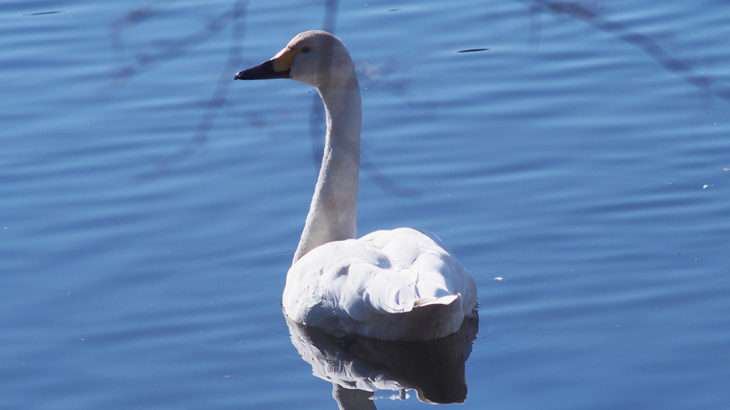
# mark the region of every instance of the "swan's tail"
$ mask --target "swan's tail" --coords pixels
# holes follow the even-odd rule
[[[451,305],[454,301],[458,300],[461,296],[460,294],[453,294],[455,295],[450,295],[439,297],[429,297],[418,299],[414,302],[414,308],[424,307],[432,305]]]
[[[463,322],[464,316],[461,304],[462,294],[457,294],[438,297],[429,297],[418,299],[414,302],[413,308],[407,312],[389,317],[393,326],[401,335],[395,339],[408,340],[428,340],[446,336],[457,331]]]

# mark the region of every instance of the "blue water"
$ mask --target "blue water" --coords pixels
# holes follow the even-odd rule
[[[409,225],[437,233],[475,277],[479,295],[479,331],[466,364],[467,404],[452,407],[510,409],[725,408],[730,400],[730,73],[730,3],[723,1],[565,2],[537,1],[305,2],[287,1],[61,2],[15,0],[0,5],[0,409],[198,408],[307,409],[336,408],[330,383],[312,375],[313,367],[299,356],[281,312],[280,295],[312,193],[322,135],[318,102],[311,87],[290,81],[232,82],[233,73],[271,57],[296,33],[316,27],[333,29],[350,48],[361,78],[364,114],[359,232]],[[432,408],[410,391],[405,400],[389,400],[393,392],[376,392],[378,409]]]

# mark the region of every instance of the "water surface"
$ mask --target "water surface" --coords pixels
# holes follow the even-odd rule
[[[0,211],[0,408],[121,408],[336,408],[331,384],[316,377],[292,344],[278,301],[312,193],[323,129],[316,95],[309,86],[288,81],[232,82],[233,73],[272,56],[297,32],[317,27],[333,29],[349,46],[360,75],[364,113],[359,232],[409,225],[437,233],[476,278],[480,304],[479,331],[466,364],[467,408],[547,409],[626,408],[724,408],[730,397],[729,253],[730,103],[729,3],[721,1],[669,2],[425,1],[416,4],[379,1],[355,2],[178,1],[169,3],[5,2],[0,6],[1,92]],[[389,400],[391,392],[376,393],[378,409],[431,408],[410,391],[406,400]]]

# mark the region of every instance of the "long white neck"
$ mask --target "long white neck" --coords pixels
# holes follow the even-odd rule
[[[356,217],[361,124],[361,100],[359,86],[353,70],[352,76],[337,84],[319,87],[318,90],[324,104],[326,115],[326,138],[322,163],[309,211],[299,244],[294,256],[294,262],[311,250],[321,245],[332,241],[356,238]]]

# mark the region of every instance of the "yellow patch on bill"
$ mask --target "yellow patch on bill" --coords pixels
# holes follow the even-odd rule
[[[301,50],[298,49],[283,48],[277,55],[272,58],[273,62],[273,67],[274,71],[279,72],[289,70],[296,56]]]

